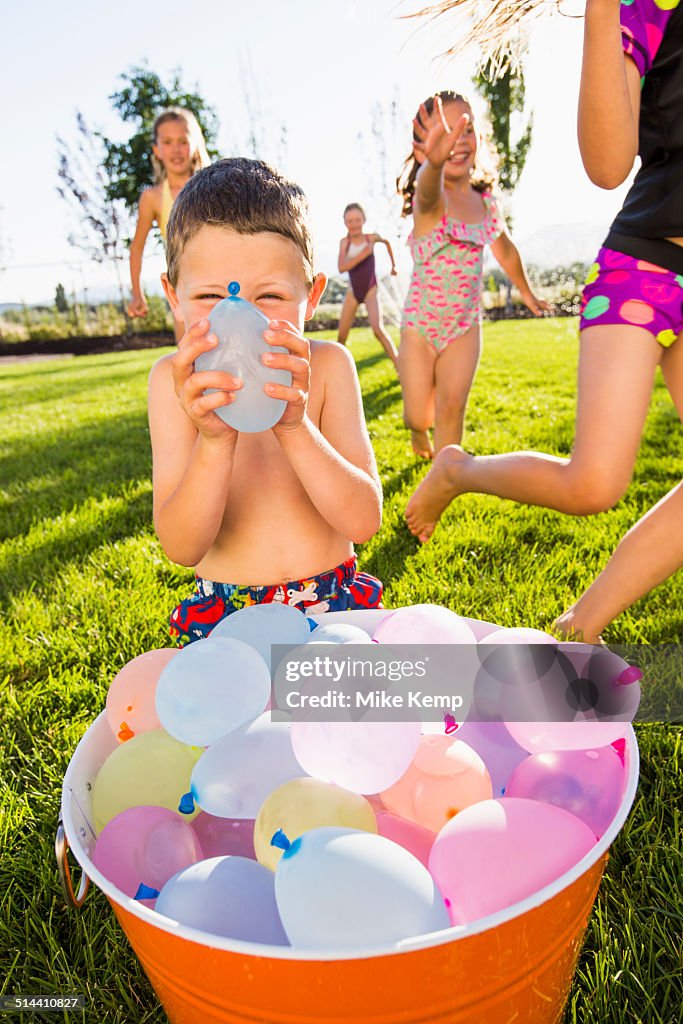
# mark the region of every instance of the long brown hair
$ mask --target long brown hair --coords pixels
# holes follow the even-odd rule
[[[497,175],[494,158],[488,140],[489,130],[485,133],[480,133],[477,155],[470,183],[477,192],[488,192],[497,185]],[[405,217],[412,214],[417,174],[420,167],[413,150],[406,159],[396,182],[397,190],[403,199],[401,215]],[[461,94],[451,90],[444,90],[426,99],[423,104],[430,116],[437,98],[441,99],[442,103],[457,101],[471,107],[469,100]],[[413,142],[419,141],[413,131]],[[418,109],[416,120],[420,121],[420,113]]]

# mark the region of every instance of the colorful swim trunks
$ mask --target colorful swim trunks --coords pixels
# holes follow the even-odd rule
[[[248,586],[214,582],[196,576],[196,593],[179,604],[170,615],[170,633],[180,647],[208,636],[220,620],[242,608],[257,604],[276,602],[299,608],[306,614],[318,614],[331,611],[378,607],[382,598],[383,584],[371,574],[356,571],[357,558],[353,556],[345,562],[333,569],[308,579],[269,586]]]
[[[683,330],[683,276],[640,259],[604,247],[599,250],[596,262],[589,269],[583,294],[580,328],[619,324],[642,327],[652,333],[661,346],[669,347]]]

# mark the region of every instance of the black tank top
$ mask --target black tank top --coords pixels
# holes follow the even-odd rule
[[[659,251],[657,262],[679,273],[683,262],[683,248],[664,241],[668,237],[683,237],[683,2],[673,12],[667,25],[663,39],[643,83],[639,124],[639,151],[641,166],[620,212],[615,219],[606,245],[617,240],[623,243],[609,246],[622,250],[639,246],[637,240],[663,240],[654,248],[650,245],[647,252],[632,252],[628,254],[646,259]]]

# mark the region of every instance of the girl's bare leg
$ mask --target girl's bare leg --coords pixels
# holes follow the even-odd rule
[[[436,454],[447,445],[457,445],[461,443],[464,429],[465,412],[469,394],[481,353],[481,325],[477,322],[466,333],[455,339],[437,356],[435,370],[436,391],[434,441],[434,447]]]
[[[373,287],[366,296],[365,303],[368,314],[370,325],[376,337],[380,342],[385,352],[396,368],[398,364],[398,354],[397,349],[392,339],[384,328],[382,315],[378,300],[377,292],[377,288]]]
[[[673,488],[627,532],[602,571],[580,598],[554,623],[554,628],[563,635],[581,637],[587,642],[596,642],[601,631],[619,614],[678,570],[683,564],[683,482]],[[679,414],[683,420],[683,343],[681,334],[672,347],[663,352],[661,363],[665,381]]]
[[[358,304],[351,288],[349,288],[345,295],[340,316],[337,341],[342,344],[346,344],[349,332],[353,324],[356,314],[358,308]]]
[[[464,492],[488,493],[523,503],[543,506],[574,515],[592,514],[613,507],[628,486],[639,444],[652,390],[654,373],[661,356],[661,348],[650,333],[641,328],[621,325],[586,328],[581,334],[575,447],[569,459],[533,452],[517,452],[504,455],[472,457],[456,445],[443,448],[429,473],[408,503],[406,516],[410,530],[424,541],[429,539],[441,514],[453,498]]]
[[[398,369],[402,392],[404,423],[411,432],[413,449],[417,455],[426,458],[432,458],[434,453],[428,431],[434,423],[435,407],[435,369],[436,353],[414,328],[404,327],[401,331],[401,340],[398,356]]]

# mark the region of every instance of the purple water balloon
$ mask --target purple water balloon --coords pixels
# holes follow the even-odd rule
[[[200,842],[205,858],[211,858],[229,855],[238,856],[255,860],[254,843],[254,819],[235,819],[218,817],[203,811],[190,823]]]
[[[610,746],[589,750],[568,750],[550,751],[530,756],[514,769],[506,789],[506,796],[528,798],[561,807],[583,820],[599,838],[604,834],[619,807],[624,787],[625,769],[619,754]]]

